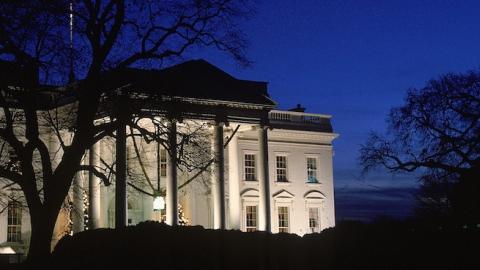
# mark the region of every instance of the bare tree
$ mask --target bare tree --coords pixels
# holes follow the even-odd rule
[[[87,169],[97,174],[95,168],[81,168],[80,162],[87,149],[106,136],[111,136],[119,125],[133,124],[134,112],[128,111],[129,123],[121,122],[114,114],[108,122],[95,123],[107,85],[104,73],[118,71],[130,66],[140,66],[159,67],[163,64],[175,61],[188,50],[200,46],[212,46],[229,54],[241,64],[248,64],[244,51],[246,44],[244,37],[237,25],[237,20],[251,14],[250,2],[242,0],[212,0],[154,1],[94,0],[73,1],[73,13],[75,20],[74,47],[70,46],[68,18],[70,14],[70,1],[58,1],[28,0],[24,1],[1,1],[0,6],[0,58],[11,60],[28,69],[37,70],[39,75],[19,91],[10,89],[8,83],[2,83],[0,105],[3,110],[0,137],[17,156],[16,167],[0,167],[0,176],[18,185],[22,191],[30,211],[32,232],[28,259],[38,259],[50,255],[50,242],[57,216],[71,185],[72,179],[79,169]],[[68,62],[72,55],[75,60],[75,76],[80,80],[67,86],[56,94],[75,101],[66,109],[73,110],[71,130],[73,134],[70,141],[61,143],[62,150],[56,166],[52,166],[52,157],[45,140],[41,135],[39,115],[45,109],[39,101],[41,83],[64,83],[70,73]],[[38,155],[40,170],[36,171],[34,155]],[[15,107],[6,99],[12,94],[15,98]],[[19,123],[15,117],[16,112],[21,112],[22,118]],[[21,125],[21,129],[14,128]]]
[[[431,80],[423,89],[412,89],[408,91],[404,106],[392,109],[388,118],[389,132],[386,137],[373,132],[360,150],[360,161],[365,171],[380,166],[385,168],[392,172],[420,172],[420,180],[427,183],[425,187],[429,190],[423,194],[430,198],[423,198],[425,202],[443,201],[443,206],[452,204],[455,209],[471,209],[462,218],[464,222],[480,222],[479,216],[480,202],[478,198],[480,194],[480,96],[480,73],[475,71],[465,74],[447,74],[436,80]],[[430,193],[435,190],[440,191],[454,184],[456,188],[452,191],[454,195],[434,196]],[[444,200],[459,197],[452,202]],[[457,193],[460,189],[464,190],[463,194]],[[470,199],[464,200],[467,194]]]

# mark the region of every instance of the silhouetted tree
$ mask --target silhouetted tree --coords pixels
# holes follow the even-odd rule
[[[14,166],[0,168],[0,177],[7,179],[20,187],[30,211],[32,232],[28,259],[43,258],[50,254],[50,243],[56,219],[76,173],[82,168],[102,177],[96,168],[79,166],[85,151],[102,138],[113,134],[118,125],[128,124],[135,125],[132,118],[126,124],[113,117],[107,122],[95,122],[106,83],[103,73],[119,71],[128,66],[141,66],[158,67],[163,64],[175,61],[191,48],[209,46],[226,52],[241,64],[249,64],[244,53],[246,42],[236,23],[238,19],[250,14],[250,3],[245,0],[181,0],[177,1],[121,0],[46,1],[42,0],[8,1],[0,2],[0,59],[13,61],[27,69],[38,71],[38,75],[21,92],[13,91],[2,82],[2,92],[0,104],[3,110],[0,137],[16,158],[9,163]],[[69,141],[60,143],[63,150],[55,154],[60,155],[57,166],[52,166],[52,153],[48,151],[45,139],[41,137],[40,129],[44,123],[40,118],[42,104],[38,100],[39,84],[61,84],[76,76],[80,80],[66,86],[64,90],[75,95],[75,103],[66,109],[72,110],[69,129],[74,132]],[[70,6],[73,2],[74,21],[73,47],[70,46],[69,26]],[[4,98],[16,94],[14,107]],[[55,95],[63,95],[61,90]],[[129,108],[121,108],[130,113]],[[72,56],[75,62],[70,65]]]
[[[392,109],[388,117],[389,130],[387,136],[382,136],[377,133],[372,133],[360,151],[360,160],[365,172],[377,166],[386,168],[391,172],[420,172],[420,179],[424,184],[421,196],[424,203],[434,204],[438,207],[446,207],[455,214],[450,217],[461,223],[480,223],[480,184],[480,73],[476,71],[464,74],[447,74],[435,80],[429,81],[423,89],[412,89],[408,91],[405,101],[405,105]]]
[[[415,194],[416,202],[414,211],[416,220],[425,225],[433,225],[438,226],[445,225],[449,225],[452,218],[453,211],[452,206],[452,195],[454,184],[457,180],[455,176],[454,180],[443,175],[438,176],[433,173],[431,174],[423,175],[421,184],[417,194]]]

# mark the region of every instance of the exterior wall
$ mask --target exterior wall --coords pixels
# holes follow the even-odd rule
[[[13,248],[17,253],[25,253],[29,245],[29,239],[31,234],[30,219],[28,209],[22,208],[21,233],[21,242],[12,243],[7,241],[8,215],[8,211],[6,207],[5,209],[0,215],[0,246],[9,246]],[[2,209],[7,206],[7,202],[1,202]]]
[[[332,147],[331,143],[335,136],[327,133],[274,129],[269,131],[269,176],[271,196],[272,232],[278,232],[278,206],[289,206],[290,232],[301,235],[309,232],[308,207],[319,207],[320,230],[335,226],[334,198],[332,164]],[[249,153],[257,155],[256,168],[258,174],[258,143],[256,130],[247,130],[238,133],[238,155],[237,160],[239,171],[241,202],[240,228],[245,231],[245,205],[258,205],[258,181],[245,181],[244,172],[244,154]],[[179,192],[179,201],[183,207],[184,213],[191,225],[200,225],[207,228],[213,228],[212,203],[209,188],[198,182],[193,182],[183,190]],[[130,190],[129,201],[134,209],[128,210],[132,220],[132,225],[145,220],[158,220],[158,214],[152,210],[152,197],[139,194]],[[101,202],[108,201],[108,206],[102,205],[102,224],[109,227],[113,227],[111,214],[114,209],[114,185],[103,188],[102,197],[108,197]],[[287,171],[289,183],[276,182],[276,155],[287,155]],[[317,161],[317,173],[318,183],[307,183],[307,157],[314,157]],[[145,162],[155,156],[154,151],[148,146],[144,146],[149,157],[143,158]],[[150,176],[155,176],[155,166],[146,167]],[[227,172],[230,163],[235,161],[228,160],[228,153],[226,149],[225,158]],[[189,177],[185,174],[179,174],[179,184]],[[128,152],[132,155],[133,151],[130,144]],[[136,165],[129,163],[130,168]],[[162,188],[165,183],[163,178]],[[210,177],[207,173],[204,177]]]
[[[269,176],[271,200],[272,226],[272,232],[278,232],[278,206],[289,206],[290,233],[302,235],[308,232],[308,206],[320,207],[320,230],[324,229],[335,225],[332,162],[332,155],[331,136],[312,132],[294,132],[276,129],[269,131]],[[245,231],[245,205],[254,205],[259,203],[254,191],[258,189],[258,181],[245,181],[244,172],[244,154],[255,154],[257,158],[256,167],[258,172],[258,142],[256,138],[256,132],[252,131],[239,135],[239,155],[238,159],[240,171],[240,185],[242,216],[241,227]],[[276,155],[287,156],[287,176],[288,182],[278,182],[276,178]],[[313,157],[317,159],[317,178],[319,183],[307,183],[307,157]],[[309,192],[318,195],[312,199],[307,198]]]
[[[320,230],[330,227],[335,226],[332,156],[332,140],[337,136],[332,133],[324,133],[316,131],[299,131],[280,129],[268,130],[269,144],[269,175],[271,203],[272,232],[278,232],[278,206],[289,206],[289,232],[301,235],[310,232],[308,207],[319,207]],[[258,181],[245,181],[244,171],[244,154],[249,153],[256,155],[256,164],[257,178],[260,164],[258,158],[259,151],[258,132],[254,127],[243,125],[238,134],[238,154],[235,160],[229,160],[228,150],[225,150],[225,163],[226,189],[228,193],[228,168],[235,163],[238,167],[239,175],[240,211],[240,229],[245,231],[245,205],[258,205]],[[200,225],[207,228],[213,228],[212,199],[210,193],[210,187],[206,184],[211,176],[205,172],[203,181],[194,181],[179,193],[179,200],[191,225]],[[145,220],[159,220],[158,212],[152,210],[153,201],[151,197],[129,189],[129,214],[132,225]],[[106,188],[102,183],[100,194],[100,227],[114,227],[114,215],[115,187],[114,183]],[[153,143],[148,145],[144,143],[141,154],[146,164],[147,171],[156,186],[156,147]],[[277,154],[287,156],[287,176],[288,182],[276,182],[276,158]],[[101,140],[100,145],[100,152],[104,160],[109,163],[113,161],[115,156],[114,140]],[[317,161],[317,175],[318,183],[307,183],[307,157],[314,157]],[[7,232],[7,212],[0,213],[0,245],[6,244]],[[128,165],[131,170],[139,172],[139,166],[133,161],[136,155],[129,139],[128,152],[130,159]],[[30,221],[27,213],[22,222],[22,238],[27,242],[30,232]],[[88,176],[83,173],[84,189],[88,191]],[[179,174],[179,184],[183,183],[189,176],[185,174]],[[58,147],[55,137],[50,139],[50,147]],[[228,198],[226,198],[227,223],[228,225]],[[162,187],[165,187],[165,179],[161,180]]]

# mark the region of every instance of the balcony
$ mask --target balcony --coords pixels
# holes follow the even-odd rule
[[[327,132],[329,133],[333,132],[330,119],[332,119],[330,115],[317,114],[301,112],[291,111],[273,110],[269,112],[269,118],[270,124],[273,128],[298,130],[313,131]]]

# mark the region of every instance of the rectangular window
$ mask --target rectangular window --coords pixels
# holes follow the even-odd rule
[[[282,207],[278,207],[278,224],[279,232],[283,232],[288,233],[289,231],[289,208],[285,206],[280,206]]]
[[[287,157],[285,156],[276,156],[276,169],[277,181],[280,182],[286,182],[288,181],[287,176]]]
[[[317,176],[317,160],[316,158],[308,157],[307,160],[307,182],[310,183],[318,183]]]
[[[313,208],[309,208],[309,226],[310,230],[312,233],[317,232],[319,232],[319,208],[315,207],[311,207]]]
[[[7,241],[10,242],[20,242],[21,240],[21,223],[22,215],[21,206],[19,203],[13,202],[9,202],[8,206],[7,223]]]
[[[248,232],[252,232],[257,230],[257,206],[246,206],[246,231]]]
[[[160,176],[162,177],[166,177],[167,175],[167,153],[166,149],[160,149]]]
[[[256,165],[255,155],[253,154],[245,154],[244,159],[245,179],[247,181],[256,181],[256,168],[255,163]]]

